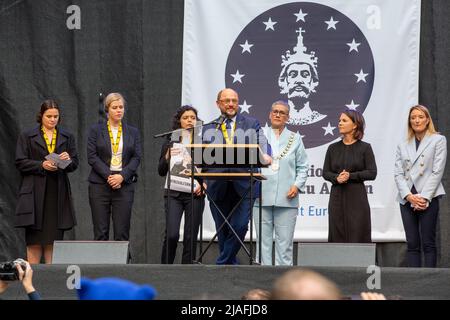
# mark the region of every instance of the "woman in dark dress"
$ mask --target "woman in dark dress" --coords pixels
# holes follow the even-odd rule
[[[199,185],[194,191],[194,212],[192,212],[192,200],[191,193],[165,189],[165,196],[166,230],[163,244],[161,260],[161,264],[173,264],[175,258],[177,245],[179,238],[179,234],[181,219],[184,213],[185,217],[183,241],[182,264],[190,264],[195,258],[197,236],[205,203],[205,197]],[[177,111],[173,119],[173,129],[186,129],[195,126],[197,119],[197,110],[191,106],[181,106]],[[166,176],[169,169],[169,154],[174,157],[183,151],[178,148],[172,147],[169,152],[170,142],[168,139],[162,146],[158,169],[159,176]],[[187,144],[191,143],[191,130],[182,130],[182,134],[180,143]],[[179,173],[185,166],[175,164],[170,172]]]
[[[64,231],[72,228],[76,223],[69,181],[67,173],[75,170],[78,165],[78,161],[75,140],[72,134],[59,127],[60,115],[59,108],[56,102],[52,100],[47,100],[42,103],[37,119],[39,126],[23,132],[20,136],[17,143],[15,163],[22,176],[22,181],[16,211],[17,218],[16,227],[26,227],[27,260],[32,264],[39,264],[43,253],[46,264],[52,262],[53,241],[62,240]],[[44,157],[52,153],[56,154],[60,160],[71,160],[70,164],[63,169],[57,166],[54,160],[49,160]]]
[[[328,241],[344,243],[371,243],[371,225],[370,208],[364,183],[367,180],[375,180],[377,173],[375,158],[370,144],[362,141],[365,124],[363,116],[358,111],[348,110],[342,113],[339,120],[339,131],[342,136],[342,140],[332,144],[328,147],[323,168],[323,178],[332,183],[328,208],[329,214],[329,228]]]

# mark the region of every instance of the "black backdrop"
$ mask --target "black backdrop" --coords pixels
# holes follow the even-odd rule
[[[61,104],[63,125],[76,135],[81,167],[70,177],[74,195],[78,221],[78,226],[66,235],[66,239],[91,240],[93,232],[87,194],[87,176],[89,172],[86,156],[86,136],[89,126],[98,120],[98,93],[117,91],[123,93],[128,101],[126,120],[140,129],[143,143],[143,159],[139,171],[139,180],[133,210],[131,240],[134,263],[158,263],[164,227],[162,196],[163,179],[158,177],[156,170],[161,141],[155,140],[152,135],[170,127],[171,117],[181,100],[182,45],[184,0],[176,0],[0,0],[0,7],[0,202],[0,261],[26,255],[23,230],[13,228],[13,219],[19,176],[14,166],[14,155],[16,139],[21,130],[35,125],[35,115],[42,100],[46,98],[55,98]],[[450,100],[450,37],[450,2],[446,0],[422,0],[421,60],[420,65],[420,102],[429,106],[438,129],[447,137],[450,130],[450,113],[447,105]],[[450,267],[450,236],[449,201],[447,196],[441,203],[440,230],[440,266]],[[81,30],[69,30],[65,24],[70,15],[65,12],[72,3],[81,8]],[[446,171],[444,185],[448,193],[449,175]]]

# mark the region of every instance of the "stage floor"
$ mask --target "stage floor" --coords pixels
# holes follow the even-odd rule
[[[217,299],[238,300],[243,293],[252,288],[270,289],[274,280],[284,272],[293,267],[241,266],[188,265],[127,264],[129,265],[79,265],[82,277],[94,278],[105,277],[119,277],[142,284],[146,283],[155,287],[158,292],[157,299],[170,300]],[[442,269],[389,268],[380,268],[380,292],[389,297],[399,297],[403,299],[450,299],[450,269]],[[75,290],[70,290],[67,285],[68,279],[74,272],[68,272],[68,265],[37,265],[33,267],[35,288],[40,292],[43,299],[77,299]],[[314,267],[313,269],[337,283],[344,295],[354,295],[368,290],[366,282],[374,273],[367,273],[367,268],[331,267]],[[13,282],[8,290],[2,295],[1,299],[28,299],[19,283]],[[368,282],[373,283],[372,278]]]

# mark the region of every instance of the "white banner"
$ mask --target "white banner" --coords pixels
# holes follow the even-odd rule
[[[346,109],[354,109],[363,113],[366,121],[365,141],[371,144],[375,154],[378,170],[377,179],[366,183],[371,208],[373,241],[404,241],[404,233],[398,205],[395,201],[396,189],[393,176],[396,144],[406,136],[407,115],[409,107],[418,102],[420,0],[313,0],[306,2],[275,0],[185,0],[182,104],[190,104],[197,108],[201,119],[208,121],[220,115],[215,103],[217,92],[227,86],[237,91],[240,99],[240,112],[258,119],[264,128],[269,128],[268,116],[271,104],[278,99],[288,101],[291,106],[291,119],[287,128],[302,135],[310,163],[306,193],[301,196],[295,239],[303,241],[327,241],[328,217],[327,212],[330,184],[321,177],[324,157],[328,145],[340,139],[337,127],[340,113]],[[299,83],[309,77],[309,98],[300,102],[292,92],[284,67],[295,61],[310,64],[312,75],[297,69]],[[207,207],[204,214],[204,237],[211,237],[216,231]]]

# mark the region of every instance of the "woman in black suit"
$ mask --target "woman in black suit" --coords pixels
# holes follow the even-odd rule
[[[190,192],[185,192],[165,189],[165,195],[166,231],[162,251],[161,264],[173,264],[175,257],[177,245],[179,238],[179,232],[182,215],[185,213],[185,217],[183,243],[182,264],[190,264],[195,257],[197,236],[205,203],[204,195],[199,185],[194,191],[194,214],[192,211],[192,198]],[[197,110],[190,106],[181,106],[177,111],[173,119],[173,129],[186,129],[195,126],[197,119]],[[173,147],[169,149],[171,143],[168,139],[162,146],[158,169],[159,176],[166,176],[169,169],[169,155],[174,156],[179,155],[182,149]],[[181,139],[180,143],[185,144],[191,143],[192,139],[192,131],[188,130],[182,130]],[[173,165],[171,173],[179,173],[186,170],[185,165],[185,156],[182,163]]]
[[[108,118],[107,123],[100,123],[92,126],[89,133],[87,149],[88,163],[92,167],[89,177],[89,201],[92,214],[95,240],[109,240],[109,231],[111,215],[113,220],[114,240],[119,241],[128,241],[135,185],[137,178],[136,171],[140,163],[141,153],[140,137],[137,128],[128,125],[122,121],[125,111],[125,100],[120,93],[109,93],[105,99],[104,105]]]
[[[27,260],[32,264],[40,263],[42,254],[44,254],[45,263],[52,263],[53,241],[63,239],[64,231],[72,228],[76,223],[75,214],[72,201],[70,185],[67,173],[74,171],[78,165],[78,160],[74,136],[58,126],[61,120],[59,107],[55,101],[47,100],[42,103],[37,118],[38,126],[23,132],[20,136],[17,143],[15,162],[16,166],[21,173],[22,179],[16,211],[17,218],[16,227],[26,227]],[[63,169],[64,165],[58,167],[55,160],[47,160],[46,156],[52,153],[56,153],[60,159],[71,163]]]

